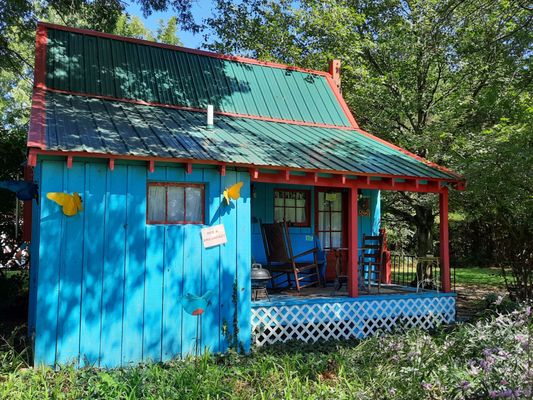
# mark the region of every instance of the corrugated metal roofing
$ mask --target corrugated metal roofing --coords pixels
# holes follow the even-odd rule
[[[208,104],[213,104],[216,111],[346,127],[352,126],[324,76],[299,71],[233,61],[202,55],[85,34],[47,28],[46,87],[74,92],[205,109]]]
[[[430,166],[376,140],[352,130],[308,126],[224,116],[215,116],[215,126],[211,129],[206,128],[206,117],[204,113],[106,100],[48,92],[46,96],[46,150],[53,150],[124,155],[165,157],[202,160],[210,160],[267,166],[362,173],[452,179],[458,178]]]

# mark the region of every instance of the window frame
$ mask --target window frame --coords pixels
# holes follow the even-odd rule
[[[288,226],[293,227],[299,227],[306,228],[311,227],[311,190],[307,189],[296,189],[278,188],[274,188],[273,193],[273,221],[276,222],[275,215],[276,208],[283,208],[284,221],[286,221],[285,218],[286,212],[284,211],[288,208],[294,208],[295,210],[303,207],[288,207],[284,205],[282,206],[276,206],[275,197],[275,192],[288,192],[305,193],[306,197],[304,209],[305,211],[305,222],[287,222]],[[295,213],[296,216],[296,210]]]
[[[205,184],[191,183],[161,182],[147,182],[146,211],[146,225],[205,225],[205,194],[206,186]],[[183,205],[184,209],[184,216],[186,219],[186,192],[187,194],[186,188],[201,188],[201,215],[202,213],[201,221],[168,221],[168,187],[183,187],[184,189]],[[165,187],[165,220],[160,221],[156,220],[149,220],[150,194],[150,187]]]

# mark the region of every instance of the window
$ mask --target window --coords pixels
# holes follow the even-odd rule
[[[204,208],[205,204],[204,199],[204,185],[198,184],[157,183],[156,183],[148,183],[148,189],[147,212],[147,224],[204,224]]]
[[[310,192],[303,190],[292,190],[276,189],[274,192],[274,221],[279,222],[286,221],[289,225],[296,226],[306,227],[310,226],[309,209],[310,211]]]
[[[344,233],[343,228],[343,211],[342,192],[326,191],[319,191],[317,198],[317,218],[318,222],[317,231],[321,243],[324,248],[336,248],[343,247],[343,237]]]

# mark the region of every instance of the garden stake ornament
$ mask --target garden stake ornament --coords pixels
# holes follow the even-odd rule
[[[49,192],[46,197],[61,206],[63,213],[67,216],[75,216],[78,212],[83,210],[82,206],[82,202],[81,198],[77,192],[75,192],[72,194],[57,192]]]
[[[230,199],[237,200],[240,198],[240,190],[243,185],[243,182],[241,181],[224,190],[223,194],[228,206],[230,203]]]
[[[201,319],[202,315],[207,307],[210,303],[210,299],[213,293],[211,291],[207,291],[203,296],[197,296],[189,293],[181,298],[181,303],[185,311],[189,314],[197,317],[196,335],[195,342],[195,356],[198,356],[198,352],[199,344],[201,341],[202,332],[201,327]]]

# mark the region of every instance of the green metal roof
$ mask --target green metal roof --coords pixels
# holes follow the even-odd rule
[[[84,33],[68,31],[47,27],[46,86],[53,89],[96,95],[205,109],[208,104],[214,104],[215,111],[346,127],[351,125],[337,98],[323,75],[229,60],[183,50],[165,48],[98,36],[88,31]]]
[[[46,130],[43,144],[45,149],[52,150],[120,155],[147,156],[216,161],[265,166],[360,173],[448,179],[456,180],[457,176],[449,174],[405,154],[377,140],[352,130],[319,127],[224,116],[215,116],[215,126],[210,129],[206,127],[206,113],[106,100],[48,92],[46,96]]]

